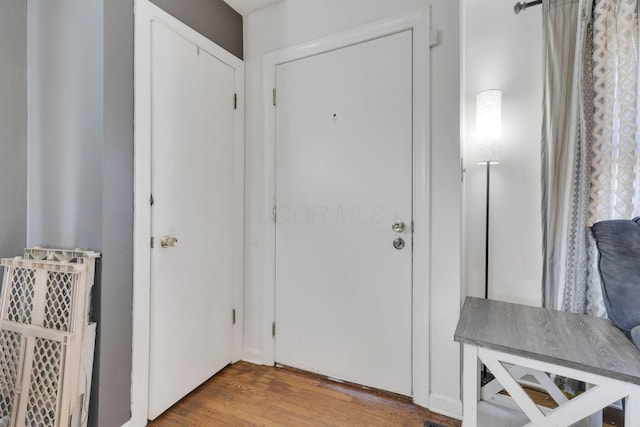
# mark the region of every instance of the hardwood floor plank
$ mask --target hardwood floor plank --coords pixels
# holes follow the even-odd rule
[[[253,365],[241,362],[226,368],[148,425],[154,427],[213,426],[321,426],[331,427],[354,426],[408,426],[423,427],[425,419],[448,427],[460,427],[460,422],[431,412],[415,405],[402,398],[366,390],[350,385],[333,382],[316,375],[286,368],[277,368]]]
[[[369,426],[384,427],[409,426],[422,427],[427,420],[449,427],[460,427],[460,422],[428,411],[411,403],[408,399],[389,394],[366,390],[355,386],[330,381],[317,375],[291,369],[259,366],[241,362],[226,368],[150,424],[153,427],[185,427],[218,426],[222,427],[279,426],[341,427],[346,426]],[[605,426],[623,426],[622,412],[608,409],[605,413]],[[554,408],[554,402],[544,393],[530,389],[526,390],[536,402]]]

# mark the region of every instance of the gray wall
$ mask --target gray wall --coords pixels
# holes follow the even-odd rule
[[[130,418],[130,397],[133,264],[133,42],[134,27],[133,0],[28,0],[29,44],[29,204],[28,243],[65,247],[83,247],[102,251],[102,257],[93,292],[92,318],[98,322],[98,331],[89,426],[118,427]],[[173,14],[237,55],[242,56],[242,18],[220,0],[165,1]]]
[[[242,16],[222,0],[150,0],[155,4],[191,27],[241,59],[243,58],[243,37]]]
[[[101,198],[102,176],[103,91],[102,0],[29,0],[28,16],[29,20],[29,201],[28,244],[64,248],[80,247],[95,250],[101,249],[101,232],[96,226],[102,219],[102,202]]]
[[[103,251],[103,187],[111,178],[104,173],[105,165],[105,96],[104,13],[102,0],[29,0],[28,10],[29,32],[28,58],[29,108],[29,205],[28,244],[66,248],[79,247]],[[121,425],[128,417],[128,397],[126,365],[128,358],[110,350],[110,341],[128,340],[130,353],[130,328],[113,328],[109,308],[103,309],[102,282],[98,273],[93,291],[92,320],[98,321],[98,336],[96,347],[90,419],[93,425]],[[119,290],[124,294],[112,304],[130,304],[131,278]],[[106,372],[101,366],[113,359],[119,359],[122,371]],[[120,378],[126,385],[115,390],[110,398],[109,381],[101,381],[105,374],[110,381]],[[111,411],[108,415],[112,421],[98,423],[98,418],[108,413],[101,409],[107,402]],[[111,409],[120,402],[120,411]]]
[[[27,206],[27,81],[26,77],[27,57],[27,19],[26,0],[0,1],[0,146],[2,150],[0,154],[0,257],[11,257],[21,254],[26,242]]]
[[[134,0],[104,0],[104,100],[102,162],[103,181],[102,190],[102,266],[101,283],[93,300],[100,329],[98,352],[99,359],[98,376],[93,384],[99,398],[92,406],[90,425],[108,427],[121,425],[130,418],[130,407],[132,327],[133,256],[133,47],[134,18],[132,13]]]

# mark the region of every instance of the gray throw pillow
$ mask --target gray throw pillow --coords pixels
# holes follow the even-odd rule
[[[599,254],[598,266],[602,283],[603,296],[609,318],[616,326],[630,336],[631,330],[640,324],[640,216],[631,220],[611,220],[595,223],[592,227],[592,231],[595,238]],[[640,338],[640,330],[635,332]]]

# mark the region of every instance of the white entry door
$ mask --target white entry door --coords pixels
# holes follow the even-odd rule
[[[275,356],[278,363],[405,395],[412,396],[412,53],[411,30],[276,66],[276,295]]]
[[[235,211],[235,165],[234,96],[235,78],[234,69],[161,23],[154,21],[151,25],[151,232],[154,240],[151,259],[149,394],[148,417],[152,420],[232,361],[234,257],[237,218],[243,214]]]

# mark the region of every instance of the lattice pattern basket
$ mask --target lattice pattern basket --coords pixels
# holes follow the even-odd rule
[[[86,405],[89,395],[95,333],[95,324],[88,324],[88,313],[90,293],[94,278],[95,264],[98,253],[78,250],[72,251],[34,248],[25,250],[25,256],[2,260],[1,264],[5,267],[3,283],[0,293],[0,427],[12,426],[51,427],[74,425],[86,425]]]

